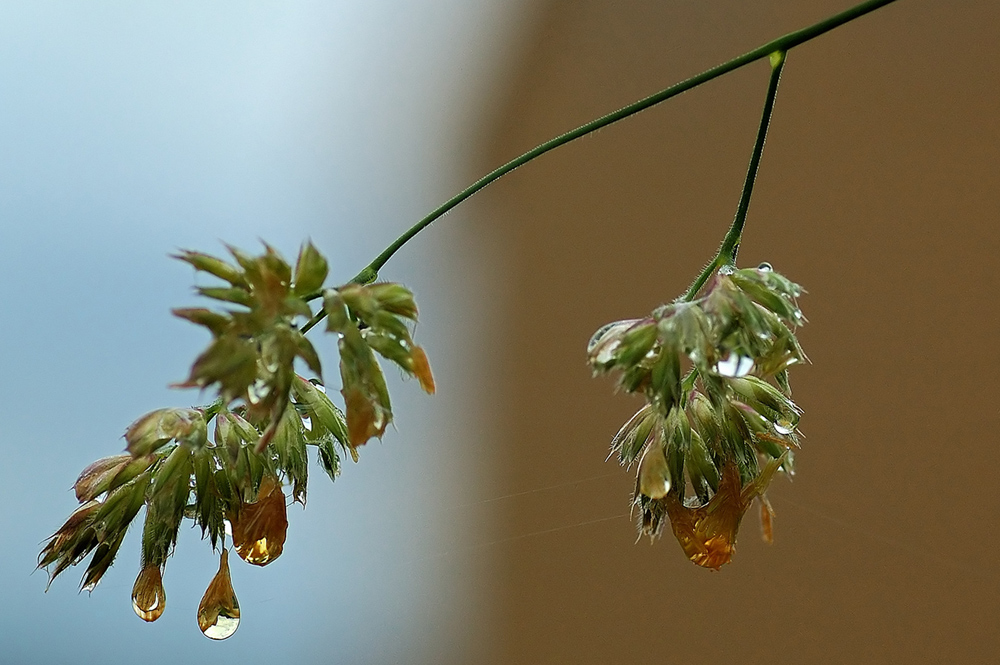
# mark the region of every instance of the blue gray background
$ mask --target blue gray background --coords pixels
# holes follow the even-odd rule
[[[284,556],[263,570],[231,560],[243,616],[241,628],[227,643],[212,643],[197,632],[196,606],[217,565],[217,555],[186,525],[165,576],[169,604],[161,620],[147,626],[133,615],[129,595],[138,567],[138,530],[131,532],[117,563],[92,595],[77,593],[82,568],[68,571],[45,594],[46,575],[32,571],[40,544],[75,507],[71,484],[89,461],[121,451],[124,427],[152,408],[203,403],[197,392],[169,390],[207,341],[205,333],[169,315],[169,307],[194,305],[192,270],[166,256],[180,247],[221,253],[223,240],[255,252],[264,238],[293,260],[303,239],[310,237],[331,259],[331,280],[346,281],[406,227],[473,177],[466,164],[478,117],[490,117],[488,88],[503,72],[505,37],[517,19],[516,4],[484,0],[371,0],[364,2],[7,2],[0,4],[0,300],[3,352],[0,356],[0,532],[2,536],[0,638],[3,663],[205,662],[211,657],[233,662],[460,662],[488,646],[488,611],[476,589],[490,579],[487,555],[453,558],[447,552],[467,545],[476,507],[468,492],[480,484],[484,467],[464,436],[476,387],[467,371],[479,361],[469,353],[484,323],[469,305],[487,267],[467,259],[471,239],[443,223],[435,237],[420,238],[386,268],[383,278],[408,282],[423,308],[417,338],[430,354],[442,390],[433,400],[390,371],[398,428],[363,450],[360,466],[348,464],[336,485],[315,473],[306,510],[293,505]],[[334,344],[317,336],[333,389],[338,388]]]

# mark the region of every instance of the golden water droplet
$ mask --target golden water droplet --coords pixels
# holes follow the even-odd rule
[[[755,499],[763,494],[777,469],[785,461],[784,455],[780,459],[771,460],[753,481],[743,486],[734,464],[728,464],[723,468],[718,491],[707,504],[694,508],[683,505],[677,497],[671,494],[666,497],[666,508],[673,532],[685,553],[692,562],[700,566],[717,570],[730,561],[735,550],[737,535],[743,515]]]
[[[165,609],[166,598],[159,566],[151,565],[144,568],[140,573],[135,582],[132,593],[132,603],[134,611],[143,621],[152,622],[158,619],[163,613]]]
[[[200,603],[197,616],[199,627],[205,636],[214,640],[223,640],[233,635],[237,629],[240,621],[240,612],[238,602],[232,586],[228,561],[228,551],[223,547],[221,557],[219,570],[209,585]]]
[[[247,503],[240,506],[239,512],[231,518],[234,545],[240,557],[251,564],[263,566],[279,557],[283,549],[287,528],[285,497],[281,489],[280,481],[270,476],[266,476],[261,483],[258,494],[258,500],[254,503]]]
[[[749,503],[743,501],[740,477],[734,465],[729,464],[723,469],[719,489],[708,503],[697,508],[685,507],[675,496],[669,495],[667,499],[667,511],[674,534],[688,558],[697,565],[716,570],[730,561],[735,550],[737,534],[741,519]]]
[[[655,436],[654,441],[646,450],[640,462],[637,478],[638,493],[652,499],[661,499],[667,495],[671,487],[671,476],[660,440],[660,436]]]

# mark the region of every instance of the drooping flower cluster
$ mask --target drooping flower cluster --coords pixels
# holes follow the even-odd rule
[[[338,334],[344,399],[346,404],[348,437],[353,446],[361,445],[373,437],[381,437],[392,418],[390,402],[382,371],[375,357],[375,352],[395,363],[406,373],[416,377],[424,391],[433,395],[435,386],[427,357],[422,348],[414,344],[404,320],[416,321],[417,309],[411,293],[399,284],[384,283],[365,286],[353,284],[328,292],[324,299],[329,331]]]
[[[210,255],[186,251],[176,257],[200,270],[228,282],[228,286],[197,288],[200,295],[241,306],[246,309],[218,311],[201,308],[185,308],[172,310],[175,315],[206,327],[213,335],[213,342],[194,362],[188,380],[177,387],[206,387],[216,385],[225,404],[240,399],[246,404],[251,421],[267,418],[270,425],[264,432],[261,448],[269,442],[287,405],[293,374],[293,359],[300,357],[315,375],[322,376],[320,360],[313,346],[295,324],[297,316],[307,320],[313,315],[306,298],[321,288],[328,272],[327,261],[307,242],[300,251],[293,282],[291,266],[268,245],[263,256],[252,257],[235,248],[229,248],[239,267]]]
[[[765,492],[776,470],[792,473],[793,449],[798,447],[797,426],[801,411],[790,399],[788,366],[806,360],[793,331],[805,321],[796,301],[802,289],[774,271],[768,263],[753,269],[719,268],[695,298],[661,306],[646,318],[614,322],[603,327],[590,340],[588,357],[595,374],[618,372],[621,390],[642,395],[647,403],[620,429],[611,446],[624,466],[638,462],[633,504],[640,511],[639,532],[654,538],[660,536],[665,518],[690,561],[714,570],[731,560],[741,519],[754,500],[760,501],[764,536],[770,541],[772,513]]]
[[[388,391],[376,353],[397,364],[431,394],[435,383],[424,351],[413,343],[410,326],[418,317],[412,292],[397,283],[351,284],[323,291],[328,262],[309,244],[303,247],[294,271],[270,246],[257,258],[230,247],[238,266],[205,254],[184,251],[178,258],[227,282],[228,286],[198,288],[200,294],[237,306],[233,310],[179,309],[174,314],[208,328],[213,338],[207,350],[197,358],[183,387],[218,388],[218,400],[208,407],[156,409],[138,419],[125,431],[126,453],[98,460],[83,471],[74,486],[81,505],[43,547],[38,564],[50,570],[50,580],[93,554],[83,578],[83,589],[93,590],[114,560],[130,524],[145,506],[140,572],[133,588],[133,607],[139,618],[154,622],[165,611],[164,570],[184,518],[192,519],[215,549],[221,548],[220,570],[206,592],[198,611],[199,628],[211,639],[223,639],[234,633],[239,623],[239,606],[231,586],[225,538],[231,536],[233,548],[246,562],[263,567],[280,556],[287,536],[286,490],[294,501],[305,505],[308,479],[308,447],[316,447],[319,464],[333,481],[341,471],[341,451],[358,461],[358,448],[374,437],[381,437],[392,419]],[[345,411],[331,401],[321,383],[320,359],[304,332],[323,316],[329,316],[328,331],[337,334]],[[308,380],[297,374],[293,365],[298,357],[317,378]],[[314,315],[308,302],[322,296],[324,308]]]

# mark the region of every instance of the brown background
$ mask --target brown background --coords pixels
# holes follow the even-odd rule
[[[528,492],[489,504],[483,531],[496,565],[494,640],[483,647],[496,663],[925,662],[997,662],[998,645],[997,484],[1000,368],[997,302],[1000,8],[996,2],[903,0],[790,52],[739,258],[742,266],[766,260],[809,291],[801,303],[810,322],[799,336],[813,363],[791,372],[795,398],[806,411],[795,483],[779,477],[769,493],[777,514],[775,545],[762,544],[754,515],[747,516],[734,562],[715,574],[688,563],[673,538],[638,543],[626,512],[633,476],[604,460],[610,438],[640,402],[612,392],[611,380],[591,380],[583,352],[590,334],[604,322],[641,315],[683,292],[719,243],[735,210],[766,86],[768,66],[759,62],[544,157],[488,190],[466,208],[506,269],[488,298],[505,307],[493,326],[499,376],[488,382],[489,414],[480,425],[499,479],[483,495]],[[702,2],[556,0],[538,13],[532,36],[497,101],[502,120],[479,166],[490,168],[551,136],[848,6],[844,1]]]

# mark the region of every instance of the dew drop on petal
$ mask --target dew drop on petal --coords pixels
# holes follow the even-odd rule
[[[767,262],[762,262],[757,268],[758,271],[765,272],[770,272],[774,270],[771,264]]]

